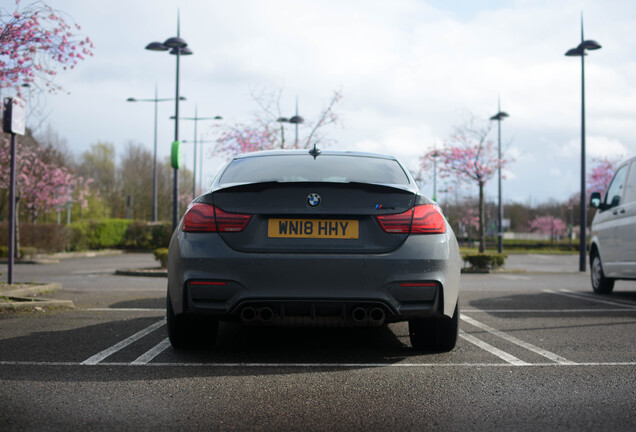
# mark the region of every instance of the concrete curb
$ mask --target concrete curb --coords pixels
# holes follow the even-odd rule
[[[18,259],[13,262],[16,264],[58,264],[62,259],[81,258],[85,258],[105,256],[112,256],[124,254],[123,250],[108,249],[110,250],[74,252],[62,252],[51,254],[34,255],[26,259]],[[0,263],[7,264],[8,260],[4,257],[0,262]]]
[[[116,270],[114,274],[124,276],[149,277],[160,277],[167,278],[167,270],[160,268],[149,268],[147,269],[126,269]]]
[[[61,290],[61,284],[57,283],[44,284],[25,286],[13,289],[0,289],[0,297],[4,297],[10,300],[5,302],[0,302],[0,311],[8,310],[13,311],[25,311],[38,310],[46,308],[61,308],[74,309],[75,307],[73,300],[56,300],[44,298],[32,297],[38,295]]]
[[[0,311],[26,311],[37,310],[47,308],[54,308],[75,309],[75,306],[72,300],[62,300],[40,299],[28,297],[9,297],[12,301],[0,303]]]

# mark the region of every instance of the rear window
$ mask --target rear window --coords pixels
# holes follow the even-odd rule
[[[328,182],[345,183],[352,182],[390,184],[409,185],[409,178],[398,162],[394,160],[375,157],[354,155],[321,155],[316,158],[309,155],[277,155],[243,158],[232,161],[220,177],[219,184],[266,182]]]

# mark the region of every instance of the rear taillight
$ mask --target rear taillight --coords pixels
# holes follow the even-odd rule
[[[439,207],[434,204],[425,204],[416,206],[403,213],[398,214],[380,215],[376,216],[376,218],[385,232],[390,233],[429,234],[441,234],[446,232],[446,223]]]
[[[200,203],[194,203],[187,211],[184,217],[182,227],[182,231],[189,232],[240,232],[245,228],[251,219],[251,215],[224,212],[224,211],[212,205]]]

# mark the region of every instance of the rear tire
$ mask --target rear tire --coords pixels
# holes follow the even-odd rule
[[[218,331],[218,319],[211,319],[206,317],[185,315],[187,314],[176,315],[173,310],[169,296],[167,296],[167,315],[166,313],[168,335],[171,345],[176,349],[185,349],[194,348],[208,341],[212,344],[216,342]]]
[[[614,279],[608,278],[605,277],[602,267],[602,264],[600,256],[598,252],[594,250],[591,257],[591,281],[594,292],[600,294],[608,294],[612,292],[614,287]]]
[[[455,347],[458,335],[459,324],[459,302],[457,302],[452,319],[446,316],[430,318],[414,319],[409,321],[409,334],[412,347],[417,350],[440,352],[449,352]]]

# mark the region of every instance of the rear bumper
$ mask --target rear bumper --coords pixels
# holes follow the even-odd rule
[[[400,321],[442,313],[451,316],[458,297],[460,267],[458,250],[452,235],[412,236],[399,248],[388,254],[295,254],[245,253],[232,250],[215,234],[186,238],[180,233],[171,241],[168,271],[168,290],[175,313],[191,313],[215,315],[222,319],[242,319],[245,308],[251,315],[251,307],[257,314],[262,310],[271,310],[273,314],[271,323],[301,317],[319,320],[340,319],[351,324],[354,309],[362,308],[369,316],[372,310],[381,309],[386,322]]]

